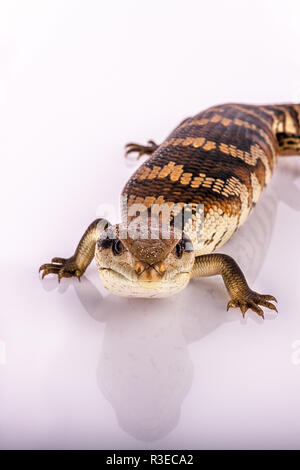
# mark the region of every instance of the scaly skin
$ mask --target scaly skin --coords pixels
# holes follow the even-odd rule
[[[191,277],[221,274],[231,299],[227,307],[239,307],[244,314],[249,307],[263,317],[263,312],[259,305],[277,310],[270,300],[276,301],[273,296],[258,294],[250,289],[241,271],[232,258],[225,255],[211,253],[222,246],[245,221],[251,212],[270,179],[279,155],[300,154],[300,105],[285,105],[261,106],[238,104],[226,104],[211,108],[183,121],[160,146],[151,141],[145,146],[132,143],[127,145],[127,153],[136,152],[139,156],[150,155],[149,159],[142,164],[125,185],[122,193],[127,199],[127,210],[134,204],[144,204],[148,212],[154,204],[191,204],[193,209],[199,204],[204,204],[204,241],[200,244],[186,223],[184,230],[186,237],[190,237],[194,247],[193,259],[185,253],[180,259],[176,259],[176,244],[173,240],[165,254],[167,264],[163,258],[147,264],[143,258],[143,277],[147,271],[147,282],[156,282],[156,297],[161,285],[161,295],[173,294],[172,281],[176,272],[182,272],[183,264]],[[44,275],[55,272],[60,277],[81,276],[92,259],[95,246],[99,271],[107,287],[122,295],[145,295],[145,285],[139,290],[139,275],[140,254],[136,244],[128,243],[120,237],[122,249],[117,258],[113,256],[114,245],[97,247],[96,240],[100,232],[89,228],[73,256],[68,261],[56,257],[54,263],[41,266]],[[150,238],[142,249],[151,252],[156,251]],[[186,278],[182,283],[177,276],[177,291],[186,286]],[[168,266],[157,280],[157,274],[164,263]],[[128,216],[123,215],[123,223],[130,222]],[[115,274],[122,272],[121,284]],[[122,284],[123,292],[114,287]],[[107,269],[111,263],[114,269]]]

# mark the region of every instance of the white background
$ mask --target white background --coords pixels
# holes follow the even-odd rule
[[[298,0],[273,1],[178,1],[174,0],[130,1],[24,1],[2,0],[0,4],[0,154],[1,158],[0,371],[0,448],[300,448],[300,318],[299,265],[300,157],[282,159],[270,185],[250,219],[224,250],[233,255],[241,265],[253,289],[275,295],[279,301],[279,316],[267,312],[265,322],[249,312],[243,321],[238,310],[226,311],[228,297],[220,278],[193,281],[185,291],[171,298],[159,300],[129,300],[106,294],[98,279],[94,262],[81,283],[65,278],[59,287],[55,278],[38,279],[38,266],[56,256],[70,256],[87,225],[111,205],[117,208],[120,191],[137,164],[124,161],[124,144],[131,140],[142,143],[151,138],[160,143],[182,119],[212,105],[228,101],[257,103],[300,102],[300,6]]]

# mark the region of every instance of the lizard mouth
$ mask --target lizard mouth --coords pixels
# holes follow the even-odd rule
[[[108,290],[117,295],[128,297],[149,297],[153,298],[158,297],[166,297],[174,294],[182,290],[188,284],[190,277],[190,272],[180,272],[170,279],[162,279],[157,281],[147,280],[139,281],[138,279],[134,280],[110,268],[101,268],[98,270],[99,276],[103,284]]]

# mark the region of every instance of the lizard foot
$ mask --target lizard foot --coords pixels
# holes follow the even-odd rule
[[[241,311],[244,318],[245,314],[248,309],[251,309],[264,319],[264,314],[263,310],[258,306],[261,305],[277,312],[276,306],[269,301],[277,302],[276,298],[271,295],[263,295],[249,289],[249,291],[245,293],[238,295],[230,300],[227,305],[227,312],[232,306],[233,308],[238,307]]]
[[[136,153],[138,154],[137,159],[141,158],[141,156],[146,155],[152,155],[157,148],[159,147],[154,141],[150,140],[149,139],[148,144],[149,145],[144,146],[134,143],[129,143],[125,146],[126,150],[125,156],[127,157],[130,153]]]
[[[42,279],[47,275],[51,273],[57,274],[58,278],[58,282],[60,282],[61,278],[66,277],[66,278],[71,277],[77,277],[79,281],[83,272],[78,267],[74,256],[67,259],[56,257],[52,259],[52,262],[44,264],[39,268],[39,272],[43,271],[42,274]]]

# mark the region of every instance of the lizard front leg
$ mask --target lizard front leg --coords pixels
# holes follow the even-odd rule
[[[230,256],[223,254],[210,254],[196,257],[192,271],[191,277],[221,275],[225,284],[227,290],[231,298],[227,305],[227,310],[231,307],[239,307],[244,317],[246,311],[250,308],[260,316],[264,318],[263,310],[258,306],[261,305],[270,309],[277,311],[277,307],[269,301],[273,301],[277,302],[276,298],[271,295],[262,295],[250,289],[242,272],[238,265]]]
[[[39,269],[42,273],[42,279],[48,274],[52,273],[57,274],[59,283],[62,277],[71,277],[76,276],[79,280],[94,257],[95,247],[97,241],[101,233],[110,225],[107,220],[99,218],[92,222],[87,229],[81,239],[75,251],[74,255],[67,259],[58,257],[53,258],[51,263],[43,264]]]

